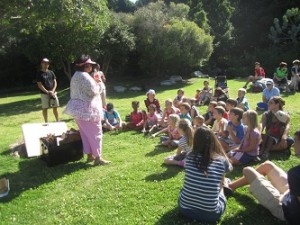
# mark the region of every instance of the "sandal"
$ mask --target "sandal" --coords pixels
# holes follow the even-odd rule
[[[102,159],[97,158],[96,160],[95,158],[94,164],[95,166],[102,165],[106,165],[111,163],[111,161],[109,161]]]

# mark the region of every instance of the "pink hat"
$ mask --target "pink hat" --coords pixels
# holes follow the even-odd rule
[[[78,66],[82,66],[86,64],[96,64],[96,62],[92,61],[89,57],[89,59],[82,63],[78,64],[75,64]]]

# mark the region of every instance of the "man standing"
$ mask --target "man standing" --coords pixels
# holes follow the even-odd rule
[[[49,63],[50,63],[49,59],[45,58],[43,58],[41,62],[41,69],[37,74],[36,81],[37,79],[37,84],[40,90],[41,94],[42,113],[43,113],[44,120],[47,124],[48,120],[48,108],[53,108],[53,113],[56,119],[56,121],[59,121],[59,118],[57,108],[59,106],[59,102],[55,92],[57,85],[56,77],[53,71],[49,70]]]

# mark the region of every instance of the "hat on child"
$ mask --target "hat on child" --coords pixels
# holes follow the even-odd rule
[[[41,63],[49,63],[51,61],[47,58],[43,58],[41,61]]]
[[[300,196],[300,166],[296,166],[288,171],[287,175],[288,177],[288,181],[290,192],[291,195]]]
[[[300,64],[300,60],[297,59],[292,62],[294,64]]]
[[[247,92],[245,88],[241,88],[237,90],[240,91],[244,93],[245,95]]]
[[[147,93],[146,94],[146,95],[153,94],[155,95],[155,90],[151,89],[149,89]]]
[[[289,114],[285,112],[280,110],[281,111],[277,111],[275,114],[275,116],[280,122],[285,123],[287,122],[289,118]]]
[[[274,85],[274,82],[272,80],[268,80],[266,83],[266,85]]]

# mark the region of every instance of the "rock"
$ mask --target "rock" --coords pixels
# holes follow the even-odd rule
[[[129,90],[134,91],[141,91],[143,89],[140,87],[134,86],[130,88],[129,89]]]
[[[113,88],[116,92],[121,93],[119,92],[124,92],[126,89],[126,87],[120,86],[114,86],[114,88]]]
[[[163,80],[165,81],[161,81],[160,84],[160,85],[165,86],[169,86],[174,84],[177,83],[171,80]]]

